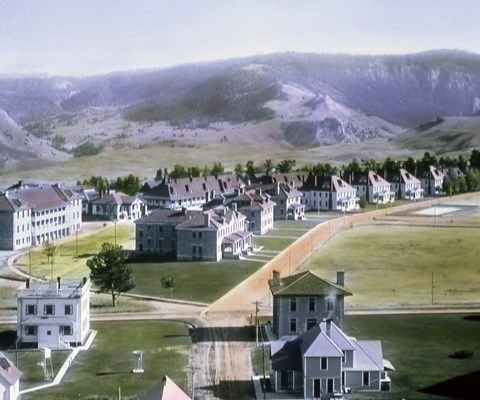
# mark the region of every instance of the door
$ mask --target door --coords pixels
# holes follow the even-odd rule
[[[328,378],[327,381],[327,392],[329,393],[333,393],[334,391],[334,379],[332,378]]]
[[[319,398],[321,393],[321,383],[320,379],[314,379],[313,382],[313,397],[315,398]]]

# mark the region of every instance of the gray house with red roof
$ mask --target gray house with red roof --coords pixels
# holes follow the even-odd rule
[[[317,324],[324,319],[333,320],[338,326],[342,326],[344,313],[344,297],[352,294],[344,287],[344,271],[337,272],[337,283],[332,283],[318,276],[309,270],[296,274],[281,279],[276,273],[274,278],[268,282],[273,298],[273,333],[279,338],[286,336],[299,335]]]
[[[14,189],[8,190],[0,195],[0,250],[15,250],[37,245],[47,241],[53,241],[73,234],[81,228],[82,218],[82,195],[60,185],[42,185],[31,187],[17,184]]]

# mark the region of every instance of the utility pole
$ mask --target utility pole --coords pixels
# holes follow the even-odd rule
[[[258,347],[259,333],[259,317],[258,319],[259,305],[262,303],[258,301],[256,301],[251,304],[255,304],[255,321],[256,339],[256,347]]]
[[[434,273],[432,270],[431,279],[431,303],[433,306],[434,302]]]

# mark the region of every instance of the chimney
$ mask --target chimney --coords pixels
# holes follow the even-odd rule
[[[57,289],[60,289],[61,283],[61,278],[59,277],[57,277]]]
[[[331,324],[332,320],[330,319],[326,319],[326,333],[329,338],[331,334]]]
[[[280,184],[278,181],[275,186],[275,193],[277,196],[280,192]]]
[[[204,225],[207,227],[211,226],[210,225],[210,214],[209,212],[205,212],[204,215]]]
[[[262,190],[263,189],[259,188],[255,190],[255,193],[260,196],[262,195]]]
[[[337,271],[337,283],[335,283],[339,286],[344,286],[345,284],[345,271]]]
[[[273,278],[274,284],[278,286],[279,285],[280,277],[280,272],[275,270],[271,271],[273,272]]]
[[[29,289],[30,287],[30,278],[27,278],[26,283],[26,288]]]
[[[237,203],[235,202],[233,203],[232,204],[232,210],[235,212],[237,212]]]

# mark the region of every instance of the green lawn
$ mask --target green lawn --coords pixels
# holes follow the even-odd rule
[[[136,287],[131,292],[160,297],[170,297],[170,290],[162,288],[160,281],[162,277],[173,277],[176,283],[172,294],[174,299],[190,300],[207,303],[211,303],[226,293],[261,267],[257,262],[233,260],[222,260],[218,262],[182,262],[148,263],[132,263]]]
[[[356,393],[354,399],[436,399],[444,397],[436,397],[419,391],[453,378],[479,371],[480,349],[480,342],[478,334],[480,327],[480,318],[473,316],[468,317],[458,314],[445,314],[441,315],[398,315],[368,316],[345,316],[344,331],[358,339],[375,340],[382,340],[383,356],[392,363],[396,370],[389,373],[392,383],[392,392],[388,394],[378,394],[370,393],[362,396]],[[449,385],[459,397],[465,399],[474,397],[460,397],[460,390],[473,396],[477,381],[469,380],[463,384]],[[456,359],[449,357],[455,352],[461,350],[473,350],[474,356],[469,359]],[[448,392],[443,392],[441,396],[447,396]]]
[[[123,399],[147,392],[160,381],[163,376],[167,375],[186,392],[190,393],[188,385],[188,353],[191,343],[188,326],[181,323],[154,321],[145,321],[139,322],[122,322],[96,323],[91,327],[99,332],[89,351],[80,352],[59,386],[23,395],[22,399],[27,400],[33,399],[52,400],[80,398],[84,399],[105,396],[114,399],[118,399],[118,390],[120,386]],[[35,364],[42,358],[39,352],[21,352],[19,359],[19,368],[24,372],[20,389],[36,386],[44,383],[42,369]],[[143,363],[145,371],[143,374],[131,374],[134,364],[133,350],[143,350]],[[63,351],[53,351],[53,362],[55,370],[59,368],[67,353]],[[14,360],[16,355],[11,350],[8,355]]]
[[[330,280],[335,280],[336,270],[346,270],[346,285],[354,294],[346,300],[346,309],[432,305],[432,272],[433,274],[433,304],[438,305],[452,305],[478,303],[478,287],[480,287],[480,269],[478,265],[480,250],[480,229],[472,228],[435,228],[396,226],[366,226],[346,231],[332,238],[302,266],[302,270],[310,269]]]

